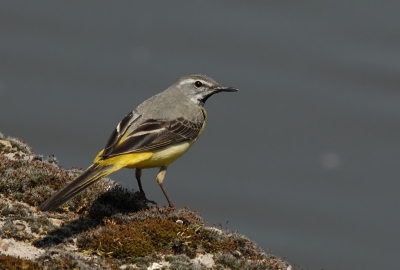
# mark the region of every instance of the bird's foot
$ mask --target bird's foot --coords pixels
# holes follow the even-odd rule
[[[150,203],[156,205],[158,204],[155,202],[155,201],[147,199],[146,195],[144,193],[140,192],[138,193],[140,194],[142,198],[141,198],[145,203],[146,204]]]
[[[156,205],[158,204],[156,202],[152,200],[147,200],[149,199],[145,198],[146,203],[150,203]]]
[[[177,209],[176,208],[174,204],[170,203],[169,205],[169,209],[170,208],[173,210]]]

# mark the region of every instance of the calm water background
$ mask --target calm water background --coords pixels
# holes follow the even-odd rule
[[[198,211],[209,223],[228,222],[228,228],[244,234],[265,248],[306,269],[395,269],[400,251],[399,179],[400,169],[400,1],[394,1],[323,1],[293,2],[280,1],[276,3],[258,2],[249,3],[214,1],[190,3],[182,2],[87,2],[73,1],[61,3],[1,1],[0,6],[0,131],[6,135],[20,137],[29,143],[37,153],[56,156],[64,167],[88,167],[97,153],[105,144],[112,130],[122,117],[145,99],[163,90],[182,75],[195,72],[208,74],[223,84],[240,88],[240,93],[222,93],[211,98],[206,105],[210,121],[203,136],[185,156],[170,167],[164,185],[178,208],[187,205]],[[156,170],[144,171],[144,187],[149,198],[165,206],[166,201],[155,181]],[[137,188],[133,170],[124,170],[110,176],[127,187]]]

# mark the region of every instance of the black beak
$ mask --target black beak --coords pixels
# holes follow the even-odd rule
[[[201,101],[204,104],[209,97],[216,93],[223,92],[235,92],[240,91],[237,89],[232,87],[228,87],[218,86],[219,87],[215,87],[212,91],[207,92],[209,93],[203,97]]]
[[[215,89],[213,92],[213,93],[226,92],[235,92],[239,91],[238,89],[231,87],[225,87],[221,86],[216,88]]]

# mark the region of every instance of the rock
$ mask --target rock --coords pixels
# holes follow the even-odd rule
[[[7,251],[9,246],[8,245],[6,242],[0,241],[0,249],[4,251]]]
[[[24,224],[18,223],[17,222],[16,226],[18,230],[25,230],[26,226]]]
[[[12,148],[12,146],[10,142],[11,141],[4,140],[0,140],[0,144],[1,144],[9,148]]]
[[[183,225],[183,221],[178,219],[177,221],[176,219],[176,223],[181,224],[179,225]]]
[[[49,221],[55,226],[60,227],[63,223],[64,221],[62,220],[53,218],[49,218]]]

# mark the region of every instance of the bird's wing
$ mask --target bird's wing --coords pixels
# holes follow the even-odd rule
[[[111,153],[114,148],[118,143],[123,136],[127,131],[130,126],[136,121],[141,118],[141,115],[134,110],[126,115],[118,124],[111,134],[107,143],[104,149],[103,156],[107,156]]]
[[[107,158],[118,155],[129,153],[148,151],[152,150],[156,150],[166,146],[171,145],[190,140],[195,140],[203,127],[203,122],[196,123],[188,120],[182,117],[177,118],[173,120],[162,120],[148,119],[139,124],[133,131],[128,128],[142,116],[134,111],[127,115],[118,125],[111,135],[102,155],[102,158]]]

